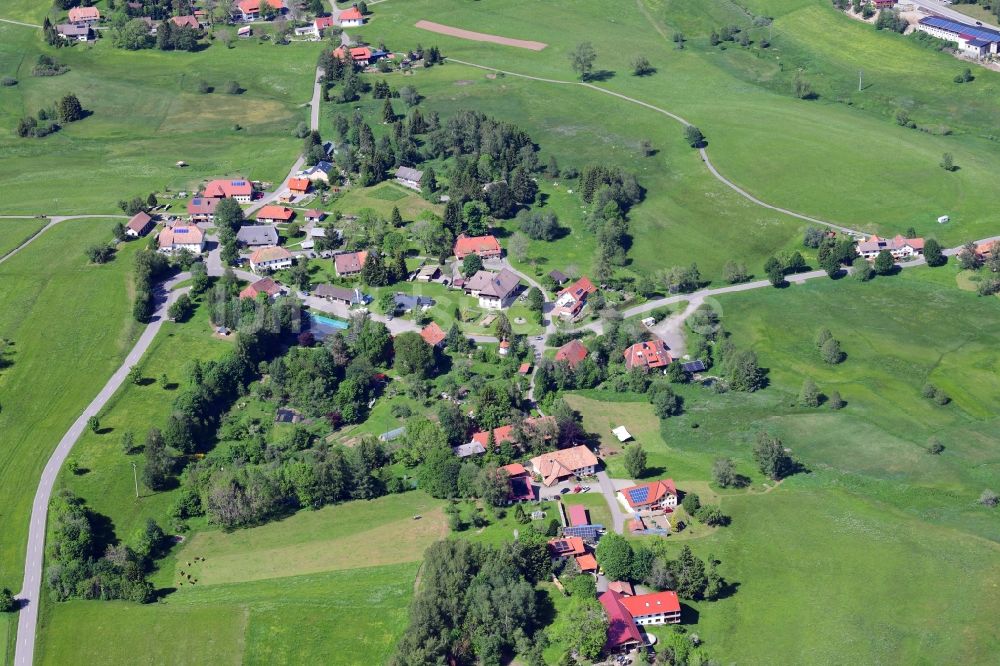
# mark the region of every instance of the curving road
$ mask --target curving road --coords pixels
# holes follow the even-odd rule
[[[124,219],[128,219],[128,216],[118,215],[108,215],[86,214],[84,215],[58,216],[52,216],[48,217],[49,223],[44,226],[18,246],[14,248],[0,258],[0,264],[8,260],[29,245],[43,233],[58,224],[67,220],[92,218],[111,219],[117,218]],[[36,219],[37,216],[0,216],[0,220],[5,219]]]

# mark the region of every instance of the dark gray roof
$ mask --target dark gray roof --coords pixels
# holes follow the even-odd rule
[[[685,362],[681,364],[682,369],[688,372],[698,372],[703,371],[707,369],[703,361],[701,360],[695,360],[693,361]]]
[[[488,297],[507,298],[518,286],[520,281],[517,275],[505,268],[498,273],[494,273],[483,270],[479,271],[465,282],[464,288],[469,291],[475,291]]]
[[[419,296],[396,292],[395,297],[395,303],[397,307],[406,310],[411,310],[425,305],[430,306],[434,305],[434,300],[428,297],[423,296]]]
[[[354,302],[356,298],[356,294],[354,290],[348,288],[340,287],[324,283],[317,286],[314,290],[314,294],[318,297],[344,301],[350,303]]]
[[[550,277],[560,285],[569,279],[565,274],[558,270],[553,270],[549,273],[549,277]]]
[[[90,32],[90,28],[86,25],[72,24],[61,24],[56,27],[58,34],[71,37],[88,36]]]
[[[237,233],[237,240],[241,243],[248,246],[264,246],[277,245],[279,236],[274,226],[268,225],[247,225],[240,228]]]

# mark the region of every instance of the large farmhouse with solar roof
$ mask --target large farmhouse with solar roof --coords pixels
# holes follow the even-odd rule
[[[218,179],[209,182],[205,187],[203,196],[210,198],[232,198],[241,203],[250,203],[253,195],[253,187],[250,181],[243,179],[236,179],[230,180]]]
[[[937,16],[930,16],[921,19],[916,25],[916,29],[938,38],[957,43],[961,53],[979,58],[992,54],[1000,54],[1000,32],[980,26],[969,25]]]
[[[621,489],[620,494],[631,512],[636,513],[642,511],[661,511],[675,508],[678,503],[678,495],[673,479],[666,479],[641,484]]]

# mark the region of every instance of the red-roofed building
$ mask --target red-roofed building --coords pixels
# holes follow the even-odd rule
[[[433,347],[438,347],[442,345],[446,339],[447,335],[436,322],[432,322],[423,328],[420,333],[421,336],[425,342]]]
[[[250,203],[253,195],[253,187],[250,181],[242,179],[224,180],[226,179],[217,179],[206,184],[203,196],[215,198],[232,198],[242,203]]]
[[[170,19],[176,27],[185,27],[197,30],[201,29],[201,24],[197,17],[193,15],[186,15],[182,16],[175,16]]]
[[[342,253],[334,256],[334,264],[337,275],[341,277],[347,277],[360,274],[368,255],[368,251],[359,251],[361,252]]]
[[[637,343],[628,348],[623,352],[626,368],[630,369],[638,367],[644,370],[655,369],[665,369],[671,362],[671,357],[664,342],[658,338],[649,341]]]
[[[574,476],[580,477],[593,475],[597,472],[598,459],[588,447],[580,445],[573,447],[542,454],[531,459],[531,465],[534,471],[542,477],[544,485],[548,487],[563,479]]]
[[[627,610],[637,625],[678,624],[681,620],[681,607],[676,591],[664,591],[655,593],[638,595],[619,599],[619,603]]]
[[[196,222],[214,222],[215,211],[221,199],[213,197],[195,197],[188,202],[187,207],[189,221]]]
[[[659,511],[676,508],[678,501],[678,495],[673,479],[664,479],[624,488],[619,491],[633,512],[646,511]]]
[[[321,222],[324,218],[326,214],[324,211],[316,209],[311,209],[305,213],[305,218],[307,222]]]
[[[143,236],[151,230],[156,225],[153,219],[147,212],[141,211],[130,219],[126,226],[125,232],[127,236],[135,238]]]
[[[587,277],[582,277],[576,282],[559,292],[554,303],[553,314],[566,319],[574,319],[579,315],[585,306],[589,295],[596,292],[596,288]]]
[[[522,464],[518,463],[512,463],[499,468],[507,473],[510,478],[519,476],[528,475],[528,472]]]
[[[531,370],[531,364],[527,362],[523,362],[519,367],[518,372],[521,375],[528,375]]]
[[[541,417],[524,419],[523,423],[526,429],[531,430],[536,430],[548,426],[549,430],[554,432],[556,422],[554,416],[543,416]],[[505,442],[514,440],[514,429],[512,425],[507,425],[496,428],[492,431],[495,444],[498,446]],[[488,448],[490,433],[489,431],[481,431],[474,434],[470,443],[478,443],[486,449]],[[546,439],[550,438],[552,434],[546,434]]]
[[[589,525],[590,523],[586,507],[582,505],[575,504],[567,506],[567,513],[570,525],[572,527]]]
[[[319,17],[315,18],[313,25],[315,33],[317,36],[321,35],[322,31],[335,26],[335,19],[331,16],[329,17]]]
[[[490,258],[500,258],[502,254],[502,250],[496,238],[491,235],[472,237],[461,234],[456,240],[454,245],[453,252],[458,260],[463,260],[468,254],[476,254],[481,258],[485,259]]]
[[[73,7],[69,9],[68,15],[70,23],[91,25],[98,22],[100,18],[100,11],[95,7]]]
[[[593,554],[586,553],[575,557],[575,560],[582,574],[583,573],[598,573],[598,564],[596,559]]]
[[[556,350],[555,361],[565,361],[572,370],[588,356],[588,351],[581,341],[577,340],[572,340]]]
[[[642,636],[633,618],[621,603],[622,597],[619,593],[610,589],[599,596],[599,600],[609,621],[605,651],[610,654],[634,650],[643,644]]]
[[[635,593],[633,585],[629,582],[625,581],[615,581],[608,584],[608,590],[614,591],[623,596],[633,596]]]
[[[509,483],[508,498],[508,502],[512,503],[520,501],[534,501],[536,498],[531,476],[523,466],[519,463],[515,463],[498,468],[507,474]]]
[[[286,269],[291,267],[294,259],[293,255],[284,248],[280,247],[266,247],[255,250],[250,256],[248,261],[253,272],[259,274],[263,272]]]
[[[300,195],[305,194],[310,190],[311,181],[307,178],[291,178],[288,182],[289,189],[291,193]]]
[[[283,14],[286,10],[286,6],[283,0],[241,0],[237,4],[237,8],[241,15],[242,20],[246,22],[259,20],[263,16],[265,6],[268,5],[278,14]]]
[[[364,23],[364,17],[357,7],[352,7],[341,12],[338,17],[338,22],[341,27],[361,27]]]
[[[583,539],[580,537],[571,536],[552,539],[547,542],[550,554],[554,557],[574,557],[587,553]]]
[[[333,52],[334,57],[343,60],[350,58],[355,64],[363,66],[368,65],[372,56],[370,48],[364,47],[355,47],[345,50],[345,47],[341,46],[336,48]]]
[[[273,224],[290,221],[294,217],[295,213],[292,209],[281,206],[268,205],[261,208],[257,215],[257,221],[261,223],[268,223]]]
[[[256,299],[258,295],[262,293],[267,294],[269,298],[273,298],[281,293],[281,287],[271,277],[266,277],[249,285],[239,293],[239,298],[245,298]]]

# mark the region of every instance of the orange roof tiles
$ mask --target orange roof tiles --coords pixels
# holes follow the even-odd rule
[[[623,352],[626,368],[630,370],[634,367],[647,368],[660,368],[671,364],[671,357],[664,342],[658,338],[650,341],[637,343],[628,348]]]
[[[432,346],[436,346],[446,339],[447,335],[436,322],[432,322],[421,330],[420,334],[426,343]]]

